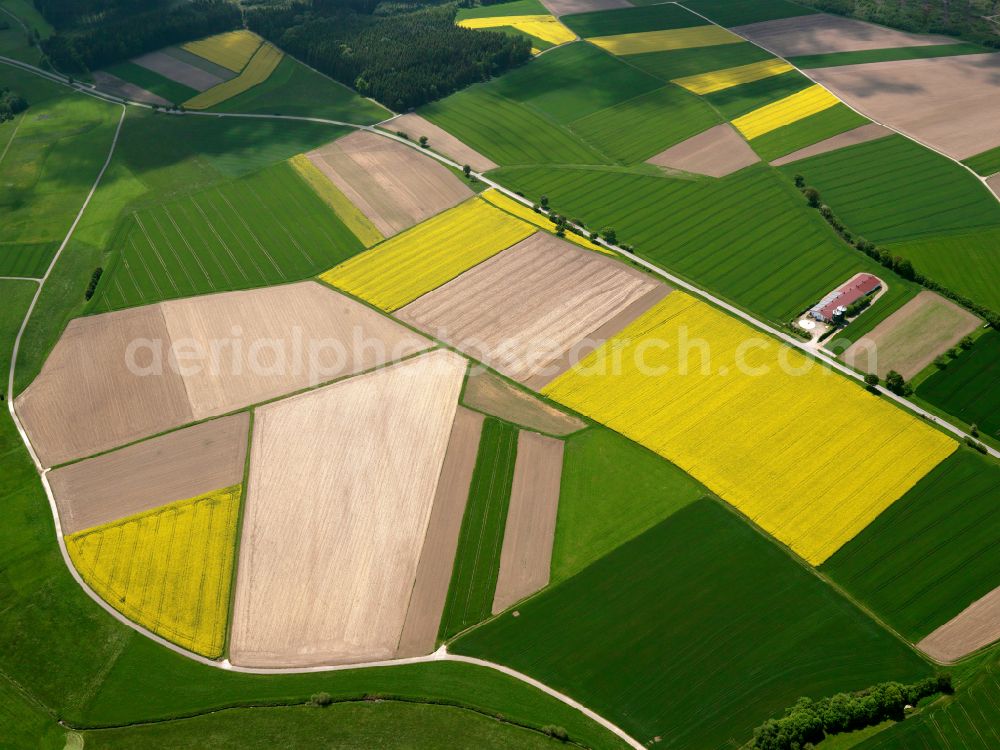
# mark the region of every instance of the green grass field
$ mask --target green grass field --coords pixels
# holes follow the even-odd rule
[[[497,749],[518,747],[533,750],[565,746],[560,741],[546,735],[468,710],[447,706],[387,701],[334,704],[325,708],[303,707],[281,707],[234,710],[215,715],[190,718],[166,723],[83,733],[86,748],[128,750],[139,747],[241,748],[267,750],[277,747],[321,747],[329,749],[382,748],[399,746],[400,739],[405,737],[405,746],[414,750],[435,750],[443,746]]]
[[[477,84],[421,109],[419,113],[500,165],[557,164],[609,164],[611,160],[583,142],[567,128],[530,108],[495,93],[489,84]]]
[[[503,615],[458,638],[449,649],[506,664],[567,693],[617,723],[641,742],[664,748],[735,748],[750,740],[752,729],[771,716],[778,716],[801,695],[819,696],[860,688],[882,680],[910,681],[931,673],[930,666],[809,571],[719,503],[703,499],[679,511],[578,574],[519,606],[519,616]]]
[[[688,0],[687,5],[693,10],[706,16],[717,23],[726,26],[734,26],[816,13],[814,9],[783,0]]]
[[[37,65],[41,58],[41,52],[38,45],[29,43],[25,27],[38,32],[43,40],[51,35],[53,29],[44,19],[29,0],[0,0],[0,22],[4,22],[8,28],[0,29],[0,55],[20,60]],[[0,72],[0,83],[3,78],[3,72]]]
[[[0,394],[4,394],[4,402],[7,397],[7,378],[14,339],[37,287],[34,282],[26,281],[18,281],[0,280],[0,293],[4,302],[0,309]],[[1,400],[0,405],[6,406]]]
[[[29,277],[42,277],[60,243],[54,240],[49,242],[27,243],[8,243],[0,242],[0,276]]]
[[[704,20],[677,5],[667,3],[640,8],[625,8],[576,14],[564,16],[560,19],[566,26],[583,38],[698,26],[706,24]]]
[[[559,582],[579,572],[588,565],[659,522],[673,513],[707,494],[707,490],[677,467],[637,444],[606,428],[593,427],[569,437],[565,445],[562,481],[552,560],[552,582]]]
[[[772,54],[749,42],[740,43],[630,55],[628,59],[629,63],[665,81],[692,75],[749,64],[772,58]]]
[[[923,709],[920,713],[894,725],[856,746],[857,750],[937,750],[941,748],[956,750],[992,750],[1000,745],[1000,666],[995,652],[978,671],[963,680],[953,697],[938,701]],[[824,745],[819,745],[816,750],[824,750]]]
[[[160,75],[153,71],[127,61],[105,68],[106,72],[149,91],[175,104],[180,104],[197,95],[198,91]]]
[[[793,70],[782,74],[743,84],[708,94],[704,98],[714,106],[727,118],[731,120],[766,105],[791,95],[812,85],[811,81],[799,72]]]
[[[717,124],[721,120],[712,109],[698,97],[674,85],[667,85],[582,118],[570,124],[570,128],[588,143],[624,165],[640,162],[672,146]]]
[[[1000,309],[1000,256],[996,251],[1000,238],[1000,227],[924,237],[885,245],[890,252],[909,258],[917,269],[928,277],[996,311]]]
[[[227,290],[261,286],[310,277],[364,250],[363,245],[286,162],[266,169],[254,175],[131,214],[115,234],[111,251],[114,257],[94,299],[92,312],[104,312],[170,299]],[[283,196],[281,201],[267,200],[274,195]]]
[[[843,104],[838,104],[834,106],[758,137],[751,141],[751,145],[764,161],[770,161],[839,134],[868,124],[869,120]]]
[[[470,8],[458,8],[455,20],[458,21],[475,18],[486,18],[523,15],[546,15],[550,13],[539,0],[512,0],[514,1],[487,5],[483,5]]]
[[[791,63],[802,69],[819,68],[888,61],[918,59],[985,53],[991,51],[978,45],[969,43],[949,44],[869,50],[808,55],[788,58]]]
[[[917,388],[917,396],[970,424],[976,424],[983,434],[1000,437],[1000,334],[992,330],[977,339],[971,350],[963,352],[944,369],[932,375]]]
[[[1000,547],[995,543],[1000,531],[1000,515],[996,514],[1000,497],[1000,466],[994,461],[965,448],[949,457],[820,567],[823,572],[872,609],[906,637],[916,642],[977,599],[1000,585]]]
[[[440,624],[439,637],[445,640],[490,616],[500,562],[500,557],[517,453],[518,427],[488,416],[484,421],[477,459],[461,529],[451,581]]]
[[[840,242],[814,209],[810,210],[794,188],[767,167],[752,167],[722,179],[681,179],[597,170],[528,168],[500,170],[496,179],[534,199],[545,193],[556,211],[581,218],[593,227],[614,226],[621,241],[634,244],[641,255],[773,321],[786,321],[861,269],[876,272],[879,266]]]
[[[330,119],[363,125],[373,124],[392,116],[388,110],[348,88],[313,70],[291,57],[286,55],[266,81],[237,96],[228,99],[211,110],[221,112],[299,115]]]
[[[982,176],[990,176],[1000,172],[1000,146],[965,160],[963,163],[969,166]]]

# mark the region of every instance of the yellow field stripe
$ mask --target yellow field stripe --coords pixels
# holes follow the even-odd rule
[[[836,105],[840,100],[820,85],[813,85],[801,91],[759,108],[732,121],[733,125],[749,140],[760,136]]]
[[[742,84],[757,81],[784,73],[795,69],[792,65],[786,62],[775,58],[754,63],[675,79],[671,81],[696,94],[703,95],[727,89]]]
[[[289,160],[294,170],[333,211],[347,227],[362,243],[366,247],[370,247],[382,241],[384,237],[369,219],[302,153]]]
[[[616,55],[626,55],[730,44],[742,42],[742,38],[718,26],[708,25],[686,28],[632,33],[602,37],[589,38],[588,41]]]
[[[577,36],[552,15],[524,15],[467,19],[458,22],[459,26],[472,29],[482,29],[509,26],[537,38],[555,45],[559,45],[575,40]]]
[[[534,233],[534,227],[475,197],[406,231],[320,275],[321,280],[364,300],[387,312],[393,311],[449,281],[465,271]]]
[[[70,535],[65,540],[71,560],[87,584],[108,603],[132,621],[189,650],[211,658],[221,657],[225,641],[240,501],[241,487],[237,485],[163,506]]]
[[[497,207],[527,222],[554,234],[555,225],[544,215],[537,213],[531,208],[490,187],[481,194],[482,198]],[[615,257],[617,254],[578,235],[567,231],[565,235],[565,239],[586,249],[595,251]]]
[[[215,86],[201,93],[184,103],[184,107],[197,110],[206,109],[244,92],[266,80],[276,68],[283,58],[283,53],[270,43],[263,43],[243,70],[238,76]]]
[[[958,446],[954,440],[789,347],[758,332],[734,318],[682,292],[675,291],[542,390],[543,394],[608,426],[680,466],[812,564],[819,565],[864,528]]]
[[[252,32],[245,30],[238,30],[217,35],[182,45],[183,49],[216,64],[238,73],[242,71],[262,43],[262,39]]]

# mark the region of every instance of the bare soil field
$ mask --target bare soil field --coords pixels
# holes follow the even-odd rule
[[[742,136],[729,124],[724,123],[713,127],[706,131],[690,138],[650,158],[646,162],[662,167],[715,177],[722,177],[758,162],[759,158]]]
[[[355,132],[306,155],[316,167],[362,211],[384,236],[388,237],[459,203],[472,195],[472,191],[444,166],[411,148],[387,138],[365,132]]]
[[[834,136],[781,157],[771,162],[771,165],[776,167],[795,162],[803,159],[888,136],[892,134],[890,130],[876,123],[870,123],[849,131]]]
[[[975,329],[981,322],[979,318],[948,300],[930,291],[924,291],[876,326],[871,332],[854,343],[843,353],[842,358],[846,363],[865,371],[873,371],[884,377],[890,369],[899,372],[905,379],[909,379],[932,363],[934,359]]]
[[[162,51],[157,51],[134,58],[132,62],[165,77],[199,91],[203,91],[221,83],[226,79],[183,61]]]
[[[470,407],[531,430],[558,436],[564,436],[583,429],[587,423],[561,411],[525,391],[518,389],[499,376],[474,365],[467,379],[462,401]]]
[[[436,492],[396,656],[402,658],[432,653],[435,649],[442,614],[448,591],[462,523],[477,455],[484,416],[459,406],[456,413]]]
[[[520,382],[553,377],[551,366],[600,326],[657,286],[657,281],[613,259],[577,247],[541,231],[498,254],[398,311],[397,316]]]
[[[544,587],[549,582],[552,550],[558,507],[564,445],[562,441],[522,430],[518,437],[518,447],[509,507],[501,552],[500,567],[492,607],[493,614],[497,614],[516,602]]]
[[[151,349],[158,345],[169,346],[169,335],[160,306],[151,306],[72,320],[54,347],[37,378],[16,400],[15,406],[40,461],[46,466],[52,466],[114,448],[192,421],[193,417],[182,377],[170,369],[156,367]],[[151,348],[144,351],[130,351],[130,344],[148,340]],[[141,377],[130,370],[129,361],[151,372]]]
[[[1000,175],[995,175],[986,180],[986,183],[993,192],[1000,198]]]
[[[928,144],[957,159],[965,159],[1000,145],[1000,52],[977,55],[861,64],[811,70],[809,74],[843,100],[867,116]]]
[[[954,43],[953,39],[942,36],[913,34],[849,18],[820,13],[732,27],[734,31],[770,51],[783,57],[839,52],[922,46]]]
[[[558,16],[620,8],[634,7],[626,0],[542,0],[543,5],[554,15]]]
[[[230,657],[234,664],[253,666],[307,666],[392,658],[397,652],[449,441],[467,361],[453,352],[440,350],[370,373],[256,409],[250,471],[233,618]]]
[[[194,419],[222,414],[252,403],[257,403],[396,360],[431,346],[431,342],[367,307],[319,283],[308,281],[294,284],[190,298],[162,303],[168,331],[176,346],[184,340],[204,349],[217,343],[219,356],[183,375]]]
[[[468,146],[451,134],[417,114],[410,113],[400,115],[380,123],[380,127],[392,132],[401,131],[406,133],[411,140],[417,141],[422,136],[427,136],[429,147],[461,165],[468,164],[474,171],[484,172],[497,167],[497,164]]]
[[[124,80],[104,71],[94,71],[92,75],[94,82],[99,89],[113,95],[129,99],[133,101],[164,106],[172,104],[165,99],[137,85]]]
[[[1000,587],[970,605],[951,620],[938,628],[919,642],[917,646],[925,653],[937,661],[946,662],[953,662],[995,641],[1000,639]]]
[[[49,479],[58,508],[62,534],[67,535],[179,500],[186,499],[242,483],[249,428],[249,413],[243,412],[176,431],[106,454],[51,471]]]

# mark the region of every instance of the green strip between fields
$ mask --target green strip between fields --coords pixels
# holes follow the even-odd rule
[[[978,45],[969,43],[948,44],[913,47],[893,48],[807,55],[788,58],[790,62],[800,68],[809,69],[879,62],[921,59],[986,53],[990,51]]]

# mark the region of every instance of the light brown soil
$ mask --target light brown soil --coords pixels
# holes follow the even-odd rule
[[[663,299],[671,292],[673,288],[658,283],[653,289],[624,308],[616,315],[610,318],[597,328],[589,333],[581,343],[552,363],[548,373],[541,374],[528,381],[526,385],[534,390],[540,391],[544,386],[568,370],[610,338],[626,327],[630,323]]]
[[[857,341],[842,354],[844,362],[867,372],[876,372],[883,377],[891,370],[897,371],[906,379],[911,378],[933,362],[935,358],[957,343],[962,337],[974,331],[981,322],[979,318],[948,300],[930,291],[923,291],[897,311],[880,323],[868,334]]]
[[[942,662],[953,662],[995,641],[1000,639],[1000,588],[997,588],[972,604],[948,622],[938,628],[918,643],[917,647],[936,660]]]
[[[167,106],[172,104],[165,99],[132,83],[126,81],[111,74],[101,71],[96,71],[91,74],[95,84],[102,91],[137,102]]]
[[[472,191],[443,165],[409,147],[382,136],[358,131],[307,154],[308,158],[362,211],[384,236],[389,237],[472,196]]]
[[[1000,198],[1000,175],[995,175],[987,179],[986,183],[995,194]]]
[[[478,366],[473,366],[465,386],[463,402],[470,407],[531,430],[558,436],[568,435],[586,427],[584,422],[555,408],[531,394],[512,385],[499,376]]]
[[[173,432],[97,457],[54,470],[48,476],[58,508],[62,533],[67,535],[166,504],[241,483],[243,478],[250,416],[244,412]]]
[[[834,136],[796,151],[772,161],[771,165],[776,167],[821,154],[826,153],[850,146],[875,140],[891,135],[893,132],[876,123],[870,123]]]
[[[500,568],[492,608],[493,614],[497,614],[516,602],[544,587],[549,581],[552,551],[559,497],[564,445],[562,441],[525,431],[519,433],[517,457],[501,555]]]
[[[559,16],[587,12],[630,7],[634,7],[626,0],[543,0],[543,5],[554,15]]]
[[[451,134],[415,113],[410,113],[397,116],[380,124],[381,127],[392,132],[401,131],[406,133],[411,140],[418,141],[421,136],[427,136],[429,147],[460,164],[468,164],[474,171],[483,172],[497,167],[497,164],[468,146]]]
[[[481,414],[459,407],[456,414],[423,545],[414,583],[396,656],[402,658],[427,654],[434,651],[441,618],[450,582],[462,522],[477,455],[483,419]]]
[[[161,51],[157,51],[134,58],[132,62],[165,77],[199,91],[204,91],[224,81],[225,79],[176,58]]]
[[[965,159],[1000,145],[1000,53],[862,64],[811,70],[810,75],[840,98],[866,115],[930,145],[957,159]]]
[[[254,290],[218,294],[162,303],[167,327],[174,343],[185,340],[199,342],[206,348],[214,341],[220,346],[217,364],[210,361],[198,371],[185,374],[184,381],[195,419],[222,414],[252,403],[257,403],[391,361],[430,347],[433,343],[367,307],[319,283],[308,281]]]
[[[650,158],[647,162],[658,166],[715,177],[722,177],[758,162],[759,158],[742,136],[729,124],[720,124],[686,140]]]
[[[398,648],[468,362],[453,352],[440,350],[346,381],[259,408],[256,413],[229,655],[234,664],[253,666],[309,666],[392,658]]]
[[[951,38],[939,36],[913,34],[853,19],[832,15],[818,13],[733,27],[733,31],[746,37],[755,43],[783,57],[839,52],[936,45],[955,43]]]
[[[552,365],[580,343],[587,335],[655,287],[659,282],[607,256],[582,249],[540,231],[399,310],[398,316],[517,381],[525,382],[539,376],[548,376]]]
[[[169,346],[169,334],[159,305],[72,320],[46,361],[39,376],[16,400],[15,406],[42,465],[51,466],[104,451],[194,421],[182,378],[167,367],[161,373],[141,377],[130,372],[127,361],[130,344],[135,341],[147,340]],[[150,365],[153,357],[147,352],[135,352],[134,362],[142,366]]]

